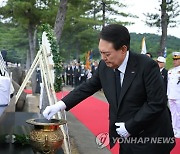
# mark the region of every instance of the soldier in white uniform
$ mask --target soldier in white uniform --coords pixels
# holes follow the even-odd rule
[[[169,105],[172,117],[172,122],[174,133],[176,138],[180,138],[180,52],[173,52],[173,62],[174,68],[173,68],[168,71],[168,81],[167,92]]]

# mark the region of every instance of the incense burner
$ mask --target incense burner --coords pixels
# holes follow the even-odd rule
[[[65,120],[51,119],[52,120],[42,119],[30,119],[26,121],[29,124],[33,125],[34,127],[30,133],[30,143],[34,152],[35,153],[50,154],[55,154],[56,152],[62,145],[64,137],[62,132],[59,126],[65,124],[66,122]]]

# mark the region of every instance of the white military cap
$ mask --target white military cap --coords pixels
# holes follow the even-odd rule
[[[156,61],[158,62],[165,63],[166,63],[166,59],[164,57],[160,56],[159,56]]]
[[[173,55],[173,59],[180,59],[180,52],[173,52],[172,55]]]

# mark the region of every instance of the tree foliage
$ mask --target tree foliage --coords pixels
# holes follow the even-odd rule
[[[113,15],[126,17],[129,16],[133,17],[134,16],[127,13],[120,12],[120,7],[126,7],[126,5],[120,3],[119,1],[115,0],[78,0],[76,1],[70,0],[68,4],[68,8],[61,41],[60,42],[60,46],[61,54],[69,56],[70,59],[75,58],[79,58],[80,54],[87,52],[87,51],[95,49],[95,51],[97,50],[98,36],[98,34],[103,24],[117,23],[126,24],[131,24],[125,21],[120,21],[116,19],[118,18],[113,17]],[[103,6],[105,3],[105,7],[106,11],[105,17],[103,20]]]
[[[144,15],[147,17],[147,18],[145,22],[148,26],[152,27],[153,26],[160,28],[162,33],[160,41],[158,53],[159,55],[163,55],[167,44],[167,33],[168,27],[176,27],[178,23],[180,22],[175,19],[180,15],[180,8],[179,3],[175,0],[170,0],[168,3],[167,0],[160,0],[160,7],[159,12],[161,13],[148,13]]]
[[[162,16],[161,12],[164,7],[166,11],[168,16],[167,18],[168,26],[171,27],[176,27],[180,22],[180,21],[177,20],[177,18],[180,14],[180,8],[179,3],[175,0],[170,0],[170,2],[168,3],[161,3],[164,1],[160,0],[162,1],[159,0],[159,2],[161,2],[159,6],[160,6],[159,11],[159,13],[151,13],[143,14],[146,16],[146,20],[145,22],[148,26],[152,27],[153,26],[160,28],[161,28],[161,14]]]
[[[122,17],[137,17],[127,12],[123,12],[119,10],[121,10],[121,8],[126,8],[127,6],[127,5],[122,3],[118,0],[92,0],[91,3],[92,7],[93,8],[88,11],[90,15],[93,15],[94,20],[98,20],[101,21],[103,27],[107,24],[116,23],[120,23],[125,25],[129,24],[133,24],[134,23],[130,22],[119,20],[118,21],[117,16]]]
[[[5,50],[7,51],[7,61],[14,63],[25,63],[26,57],[26,53],[28,49],[28,39],[26,31],[19,26],[15,26],[11,24],[5,23],[0,23],[0,51]]]
[[[116,0],[68,0],[67,9],[68,7],[61,39],[60,42],[60,55],[66,59],[73,60],[71,59],[82,57],[88,50],[93,50],[94,55],[98,57],[98,34],[102,27],[103,23],[107,24],[112,23],[131,24],[123,20],[119,20],[113,15],[127,17],[132,15],[121,11],[121,8],[128,7]],[[23,31],[22,26],[26,31],[28,28],[28,24],[31,23],[36,28],[44,23],[48,23],[53,27],[56,16],[59,4],[59,0],[21,0],[12,1],[14,0],[8,0],[8,6],[1,8],[0,13],[4,18],[8,18],[7,22],[8,21],[15,23],[14,27],[18,28],[20,24]],[[131,49],[139,53],[141,49],[141,41],[144,35],[146,36],[146,43],[148,52],[152,52],[153,55],[156,56],[159,49],[159,44],[161,36],[154,35],[148,34],[138,34],[131,33]],[[28,50],[27,43],[28,39],[27,32],[22,35],[21,33],[16,35],[10,34],[15,39],[11,39],[12,43],[11,43],[6,46],[14,45],[18,51],[17,54],[22,51],[22,47],[24,48],[24,52]],[[179,50],[178,46],[176,42],[178,42],[178,38],[167,36],[167,50],[169,53],[175,50]],[[103,4],[105,7],[105,19],[103,22]],[[153,17],[156,19],[162,15],[157,14]],[[18,41],[17,35],[23,37]],[[175,13],[173,17],[172,14],[170,19],[175,19]],[[21,48],[17,45],[20,40],[20,42]],[[168,4],[169,9],[170,11],[170,4]],[[160,21],[159,19],[159,24],[161,24]],[[10,47],[7,48],[10,49]]]
[[[56,6],[58,5],[58,1],[56,0],[50,0],[52,1],[44,0],[15,0],[17,1],[12,0],[8,0],[6,5],[1,7],[0,11],[0,15],[4,18],[2,19],[8,19],[8,22],[12,22],[16,25],[20,25],[25,29],[26,29],[28,33],[29,49],[27,53],[29,62],[29,64],[32,64],[36,53],[37,37],[37,29],[39,25],[45,22],[50,23],[54,20],[53,19],[54,15],[51,13],[55,13]],[[35,92],[36,78],[35,80],[36,76],[35,71],[32,75],[32,89],[33,93]]]
[[[0,35],[2,36],[0,39],[0,50],[4,49],[8,51],[7,58],[8,56],[9,61],[19,62],[13,57],[18,57],[18,59],[22,59],[21,63],[24,63],[26,58],[26,54],[25,54],[28,49],[28,40],[27,35],[21,27],[16,27],[5,24],[0,24]],[[134,52],[140,53],[141,49],[141,43],[142,39],[145,35],[146,41],[147,51],[153,54],[153,57],[157,57],[157,53],[159,45],[160,37],[159,35],[145,33],[147,34],[141,34],[131,33],[131,50],[136,51]],[[83,35],[82,33],[82,39],[84,42],[84,46],[82,50],[79,54],[82,55],[87,52],[87,51],[92,49],[93,51],[93,58],[99,58],[98,49],[97,50],[98,44],[98,31],[93,31],[89,30],[88,35]],[[64,34],[62,40],[60,50],[60,55],[64,57],[64,59],[68,60],[72,60],[72,59],[77,57],[75,57],[76,53],[75,46],[74,42],[71,42],[71,40],[74,36],[72,35],[74,34],[64,35],[68,33],[62,33]],[[167,39],[167,50],[168,54],[170,54],[175,51],[180,51],[179,44],[180,39],[172,36],[168,36]],[[90,36],[91,36],[91,40],[94,44],[93,43],[88,41]],[[16,56],[13,55],[14,51],[16,51]],[[43,33],[38,33],[41,34]]]

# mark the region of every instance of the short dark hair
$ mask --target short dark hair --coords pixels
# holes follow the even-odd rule
[[[129,50],[130,46],[130,36],[129,32],[127,28],[121,25],[115,24],[112,24],[105,26],[100,33],[99,38],[113,43],[114,49],[118,50],[119,49],[124,45],[126,45],[128,50]]]
[[[150,58],[153,58],[152,54],[148,52],[145,54],[150,56]]]

